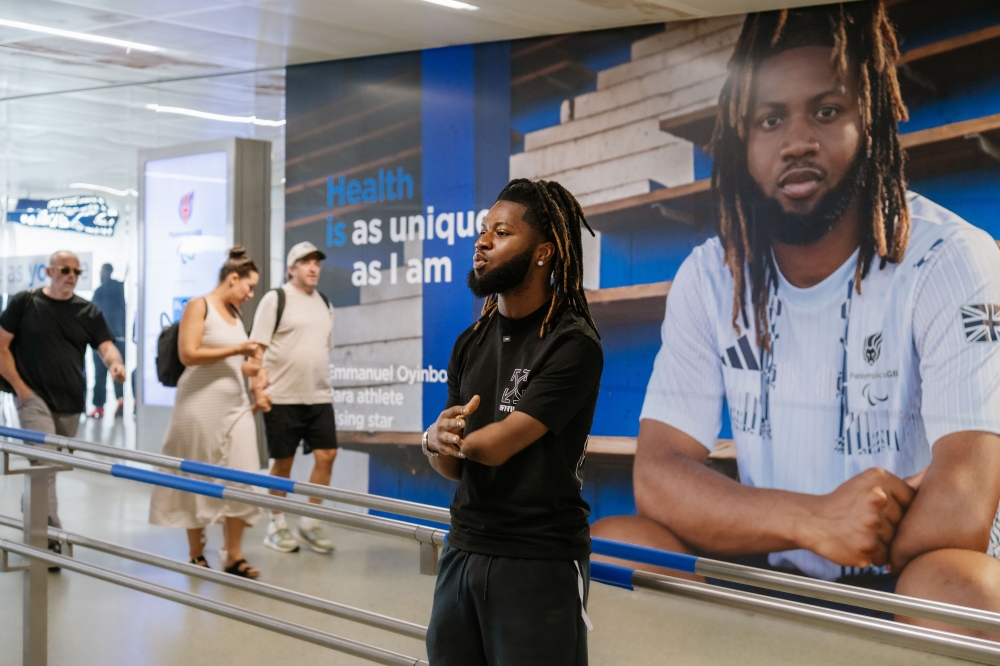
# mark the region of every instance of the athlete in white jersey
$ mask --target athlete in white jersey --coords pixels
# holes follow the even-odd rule
[[[720,102],[713,188],[720,201],[720,236],[697,248],[678,271],[668,301],[663,337],[643,406],[634,480],[638,517],[610,518],[595,524],[593,534],[673,550],[729,557],[767,553],[770,566],[830,580],[875,586],[914,596],[1000,612],[1000,523],[996,520],[1000,495],[1000,252],[992,238],[945,209],[906,190],[895,123],[905,115],[894,74],[896,44],[879,4],[856,4],[748,16]],[[740,484],[704,466],[720,429],[724,399],[732,422]]]

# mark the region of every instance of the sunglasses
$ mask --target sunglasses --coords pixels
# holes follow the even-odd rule
[[[67,277],[71,272],[78,277],[82,275],[83,269],[77,267],[61,266],[56,266],[52,268],[57,269],[60,274]]]

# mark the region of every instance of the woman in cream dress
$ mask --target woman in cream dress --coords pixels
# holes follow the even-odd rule
[[[239,306],[251,298],[259,276],[258,270],[242,247],[233,248],[220,273],[219,285],[206,296],[188,301],[181,318],[178,340],[179,359],[186,367],[178,382],[174,407],[162,450],[167,455],[253,472],[260,471],[251,401],[247,396],[246,377],[257,375],[263,350],[258,343],[249,341],[239,315]],[[216,522],[222,522],[225,542],[220,559],[226,572],[255,579],[260,573],[243,558],[241,543],[244,527],[253,525],[261,515],[261,509],[247,505],[156,486],[151,494],[150,523],[187,530],[191,562],[208,567],[204,554],[205,527]]]

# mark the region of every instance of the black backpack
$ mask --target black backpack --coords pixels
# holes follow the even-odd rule
[[[161,384],[167,387],[176,387],[179,380],[185,368],[179,357],[178,344],[180,321],[164,323],[164,318],[168,317],[165,313],[161,313],[160,321],[162,330],[158,338],[156,363],[157,377]],[[208,312],[208,305],[206,301],[206,320]]]
[[[275,331],[276,332],[280,323],[285,306],[286,299],[286,295],[282,287],[271,290],[276,292],[278,301],[277,306],[276,319],[272,336]],[[332,306],[326,296],[323,293],[316,290],[317,292],[323,300],[328,309]]]

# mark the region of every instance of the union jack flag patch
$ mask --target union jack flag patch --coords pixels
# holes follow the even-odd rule
[[[961,306],[961,316],[967,342],[995,342],[1000,340],[1000,305],[989,303],[985,304],[973,304]]]

